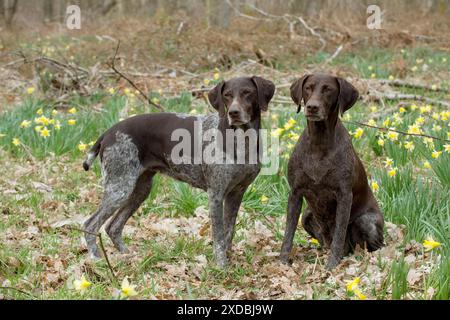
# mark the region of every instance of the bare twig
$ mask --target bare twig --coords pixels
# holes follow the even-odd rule
[[[101,248],[104,257],[113,279],[113,283],[114,281],[117,285],[119,282],[117,277],[111,264],[108,256],[104,246],[102,237],[100,232],[98,233],[89,232],[89,231],[75,227],[71,226],[67,226],[67,228],[73,230],[85,233],[92,235],[94,235],[99,238],[100,250]]]
[[[122,78],[126,80],[132,87],[136,89],[145,100],[146,102],[155,107],[161,111],[164,111],[163,107],[162,107],[158,104],[152,101],[139,87],[135,85],[136,84],[116,68],[115,63],[115,62],[118,52],[120,45],[120,39],[117,43],[116,49],[114,55],[110,64],[111,69]]]
[[[35,299],[37,299],[37,297],[32,294],[28,292],[14,287],[6,286],[0,286],[0,290],[12,290],[26,295]]]
[[[356,121],[350,121],[342,120],[342,122],[357,125],[363,126],[379,130],[385,132],[395,132],[403,135],[419,137],[424,137],[446,142],[450,142],[450,140],[445,139],[425,134],[415,134],[402,131],[388,128],[384,128],[367,124]]]

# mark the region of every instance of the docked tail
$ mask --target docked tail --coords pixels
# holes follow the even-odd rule
[[[91,148],[87,155],[87,157],[83,163],[83,167],[85,171],[87,171],[91,168],[90,167],[95,160],[99,153],[101,145],[101,143],[104,137],[104,135],[101,135],[96,142]]]

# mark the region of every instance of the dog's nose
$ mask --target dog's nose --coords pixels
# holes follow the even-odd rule
[[[309,113],[317,113],[319,109],[320,108],[316,105],[312,104],[311,105],[307,105],[306,108]]]
[[[239,116],[239,110],[229,110],[229,112],[228,113],[230,117],[235,118]]]

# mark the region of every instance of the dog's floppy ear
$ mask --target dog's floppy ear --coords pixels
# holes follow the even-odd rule
[[[210,103],[219,113],[219,117],[224,117],[226,113],[225,106],[223,99],[222,92],[223,94],[223,89],[225,82],[226,81],[222,81],[222,82],[216,85],[213,89],[209,91],[208,95],[208,99]]]
[[[297,113],[299,113],[301,109],[301,102],[303,94],[303,85],[306,80],[309,76],[310,75],[304,75],[304,76],[300,78],[293,83],[290,88],[290,91],[291,97],[295,104],[298,106]]]
[[[255,85],[257,89],[258,99],[258,103],[261,111],[267,111],[268,107],[268,105],[273,96],[275,91],[275,87],[274,83],[261,77],[255,76],[254,75],[251,79]]]
[[[357,100],[359,96],[359,92],[358,91],[354,86],[344,79],[337,77],[337,79],[339,86],[339,94],[337,103],[337,107],[338,107],[341,115],[353,106]]]

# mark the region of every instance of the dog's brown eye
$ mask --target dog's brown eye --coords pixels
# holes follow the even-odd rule
[[[224,95],[224,97],[228,98],[232,98],[232,93],[230,92],[226,92]]]
[[[251,91],[245,90],[241,93],[245,96],[247,96],[251,94]]]

